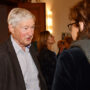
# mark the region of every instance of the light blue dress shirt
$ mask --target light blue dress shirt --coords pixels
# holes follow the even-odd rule
[[[38,71],[32,57],[29,51],[29,48],[27,47],[26,46],[25,51],[16,43],[12,36],[11,37],[11,41],[15,50],[19,63],[21,68],[25,83],[26,87],[26,90],[40,90],[39,83],[38,75]]]

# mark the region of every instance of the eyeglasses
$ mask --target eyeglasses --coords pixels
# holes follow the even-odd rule
[[[71,31],[72,30],[72,26],[73,24],[77,25],[79,23],[75,22],[67,25],[69,30]]]

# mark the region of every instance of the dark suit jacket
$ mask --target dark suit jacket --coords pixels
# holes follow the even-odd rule
[[[24,79],[22,73],[18,60],[15,52],[11,42],[9,39],[8,41],[1,45],[0,46],[0,90],[26,90]],[[30,50],[31,54],[38,70],[39,72],[39,77],[41,90],[47,90],[46,87],[46,86],[43,76],[42,76],[40,71],[39,66],[35,52],[33,47],[31,45]]]
[[[90,90],[90,64],[89,64],[87,59],[85,55],[81,49],[77,47],[73,47],[75,48],[72,48],[68,50],[63,51],[63,52],[58,59],[57,63],[56,70],[55,74],[54,79],[52,90]]]

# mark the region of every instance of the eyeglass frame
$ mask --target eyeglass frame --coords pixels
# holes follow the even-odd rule
[[[71,23],[67,25],[67,26],[69,30],[70,31],[71,31],[70,26],[72,27],[73,24],[78,24],[78,22],[73,22],[75,23]]]

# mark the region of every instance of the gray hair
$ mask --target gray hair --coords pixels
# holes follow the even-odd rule
[[[13,8],[10,12],[8,16],[8,21],[7,19],[8,24],[10,24],[15,27],[19,22],[23,20],[27,20],[31,18],[32,20],[32,17],[35,21],[35,17],[29,10],[22,8]]]

